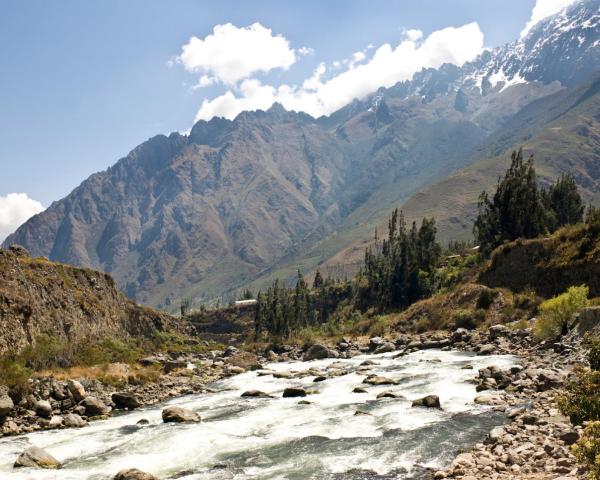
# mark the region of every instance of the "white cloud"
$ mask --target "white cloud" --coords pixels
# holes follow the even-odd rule
[[[288,69],[296,60],[296,55],[294,49],[290,48],[288,40],[280,35],[273,35],[271,29],[264,27],[258,22],[246,27],[239,28],[230,23],[222,25],[216,25],[213,29],[213,33],[208,35],[203,39],[196,37],[191,37],[187,44],[183,45],[181,54],[177,59],[189,71],[205,73],[206,78],[215,78],[224,83],[232,85],[241,80],[248,77],[257,72],[267,72],[276,68]],[[304,49],[301,53],[306,54],[309,49]]]
[[[521,32],[521,39],[540,21],[559,12],[577,0],[537,0],[532,12],[531,18]]]
[[[483,35],[477,23],[472,23],[459,27],[450,27],[433,32],[424,40],[414,32],[394,47],[389,44],[384,44],[375,49],[367,60],[364,52],[366,62],[356,65],[350,62],[345,70],[328,79],[323,79],[326,69],[324,64],[319,65],[310,78],[304,81],[301,87],[286,85],[275,86],[265,85],[257,79],[246,79],[240,85],[211,100],[204,100],[196,118],[207,120],[217,115],[231,119],[244,110],[268,109],[274,102],[279,102],[288,110],[303,111],[315,116],[331,113],[357,98],[361,98],[381,87],[389,87],[400,81],[410,79],[415,72],[431,67],[436,68],[445,63],[460,65],[473,59],[483,51]],[[339,68],[340,64],[335,62],[331,65]]]
[[[0,242],[4,240],[8,235],[12,233],[22,224],[32,216],[44,210],[42,204],[28,197],[27,193],[10,193],[5,196],[0,196]]]
[[[307,47],[301,47],[297,50],[298,54],[299,54],[303,56],[310,56],[314,55],[315,51],[313,48]]]
[[[404,32],[407,39],[412,41],[415,42],[419,40],[423,37],[423,33],[421,30],[415,29],[409,29]]]

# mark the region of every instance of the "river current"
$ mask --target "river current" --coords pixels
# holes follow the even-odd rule
[[[210,385],[217,392],[179,398],[160,405],[116,415],[105,421],[94,422],[85,428],[39,432],[0,440],[0,478],[10,480],[109,480],[122,468],[136,468],[153,474],[161,479],[210,480],[229,479],[349,479],[396,479],[419,478],[424,467],[439,468],[446,466],[458,452],[482,440],[490,429],[504,422],[504,416],[473,402],[476,392],[472,379],[479,368],[492,365],[505,368],[518,362],[513,356],[474,356],[468,353],[428,350],[393,359],[393,354],[363,355],[351,359],[269,364],[266,368],[278,371],[301,371],[313,367],[323,369],[337,361],[357,368],[365,360],[373,361],[368,372],[397,380],[399,385],[371,386],[363,384],[367,371],[355,372],[314,383],[314,376],[289,379],[249,372],[228,378]],[[41,447],[65,464],[61,470],[13,469],[12,465],[19,453],[32,444]],[[163,424],[160,411],[166,405],[178,405],[198,411],[203,420],[198,424]],[[411,401],[429,394],[439,395],[442,410],[411,407]],[[305,398],[281,398],[283,388],[297,386],[319,390]],[[272,394],[277,398],[240,398],[241,393],[252,388]],[[376,398],[377,393],[390,390],[405,398]],[[355,386],[365,387],[368,393],[352,393]],[[148,425],[136,425],[142,419],[148,420]],[[308,400],[311,404],[299,404],[299,400]]]

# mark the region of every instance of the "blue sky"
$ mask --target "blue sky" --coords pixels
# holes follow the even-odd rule
[[[138,0],[58,1],[0,0],[0,200],[12,193],[22,193],[46,206],[67,194],[90,174],[107,168],[141,142],[156,134],[188,130],[197,116],[219,114],[232,116],[245,105],[255,105],[256,99],[223,107],[222,103],[198,113],[204,100],[211,101],[230,90],[235,98],[256,93],[241,93],[245,75],[227,84],[225,70],[203,64],[194,55],[206,56],[207,52],[192,52],[192,61],[178,57],[193,35],[204,49],[215,26],[230,23],[234,33],[258,22],[261,29],[270,29],[268,41],[284,40],[281,63],[261,70],[250,64],[248,77],[257,85],[277,89],[279,85],[301,86],[323,62],[325,73],[319,83],[350,68],[348,62],[359,52],[364,52],[366,64],[382,45],[390,44],[389,53],[410,37],[420,46],[432,33],[450,27],[459,28],[476,22],[477,31],[467,30],[455,48],[469,48],[471,33],[483,32],[482,46],[494,47],[517,38],[531,16],[535,0],[522,0],[316,1],[289,2],[277,1],[179,1]],[[314,112],[328,113],[337,104],[321,105],[326,99],[311,96]],[[193,89],[204,75],[212,85]],[[414,51],[414,60],[418,65],[423,50]],[[404,64],[400,49],[393,58]]]

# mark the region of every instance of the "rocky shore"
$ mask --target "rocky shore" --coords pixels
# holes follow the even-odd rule
[[[478,394],[474,402],[488,405],[506,414],[507,423],[492,430],[484,441],[467,452],[460,453],[446,470],[422,473],[434,479],[503,479],[518,478],[541,479],[567,479],[584,478],[583,472],[578,468],[569,448],[580,436],[580,429],[573,427],[557,408],[556,395],[571,373],[573,365],[585,362],[577,336],[557,344],[538,343],[529,330],[510,329],[499,324],[485,332],[461,329],[451,332],[431,332],[419,335],[401,334],[388,338],[343,339],[335,344],[318,343],[302,346],[274,345],[257,355],[230,347],[222,351],[213,351],[207,354],[159,355],[142,359],[141,364],[161,369],[159,380],[138,385],[133,382],[119,390],[96,381],[77,380],[59,381],[52,378],[37,378],[32,381],[31,392],[18,405],[6,410],[0,428],[1,435],[16,435],[44,429],[76,427],[83,427],[90,421],[106,418],[115,410],[137,408],[177,396],[211,391],[207,385],[213,381],[251,369],[259,369],[258,374],[289,378],[312,375],[317,383],[333,376],[349,373],[343,362],[335,362],[324,369],[311,369],[301,372],[277,372],[261,369],[268,362],[337,358],[342,359],[365,353],[393,353],[395,359],[418,350],[431,349],[472,351],[478,355],[513,354],[523,359],[520,365],[504,370],[492,366],[472,373]],[[369,376],[368,360],[357,368],[366,375],[365,386],[393,384],[383,377]],[[440,392],[439,397],[434,395],[417,402],[420,407],[439,408],[444,392]],[[303,397],[308,393],[297,389],[287,389],[283,396]],[[242,396],[262,396],[261,391],[247,391]],[[5,397],[0,394],[0,411]]]

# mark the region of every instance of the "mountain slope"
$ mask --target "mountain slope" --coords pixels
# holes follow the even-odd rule
[[[173,310],[182,296],[207,300],[245,286],[261,287],[275,277],[291,278],[298,266],[307,272],[372,231],[395,206],[402,205],[418,191],[483,157],[493,157],[489,149],[503,150],[503,140],[524,108],[560,92],[563,86],[578,82],[597,63],[600,50],[597,13],[600,0],[584,0],[567,12],[542,22],[524,39],[487,53],[460,68],[452,65],[422,71],[411,80],[377,92],[363,100],[357,100],[328,117],[316,119],[301,113],[288,112],[277,104],[267,111],[245,112],[232,121],[218,118],[196,123],[188,137],[175,133],[150,139],[106,171],[94,174],[67,196],[27,222],[4,242],[25,245],[35,255],[109,271],[132,299]]]

